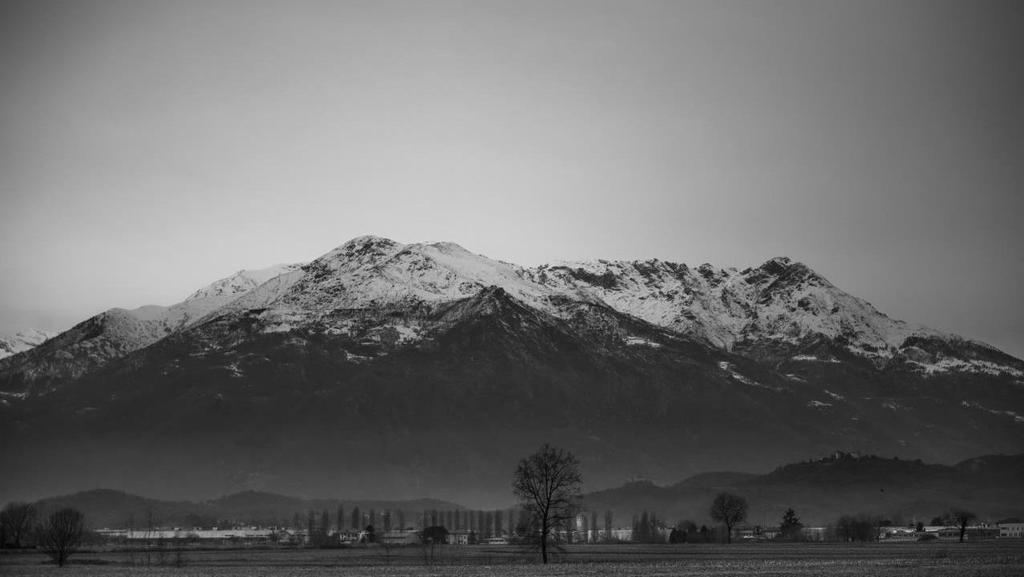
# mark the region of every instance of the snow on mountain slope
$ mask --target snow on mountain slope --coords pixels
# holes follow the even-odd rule
[[[545,303],[556,291],[527,279],[522,268],[476,255],[453,243],[421,243],[404,245],[384,238],[367,236],[354,239],[331,251],[302,268],[301,274],[283,275],[280,279],[288,281],[281,284],[267,283],[224,309],[225,313],[261,308],[260,316],[268,332],[285,331],[295,327],[313,325],[332,332],[348,332],[350,319],[338,317],[338,311],[358,309],[403,308],[413,310],[418,306],[427,306],[473,296],[489,286],[499,286],[518,299],[540,308],[550,308]],[[394,327],[413,341],[416,328],[407,323]]]
[[[353,311],[394,311],[387,328],[400,332],[403,342],[415,342],[425,329],[417,321],[417,311],[474,295],[494,285],[525,304],[564,319],[574,316],[578,303],[595,303],[725,350],[798,361],[813,356],[806,348],[825,339],[835,347],[882,365],[900,356],[909,339],[917,339],[914,360],[927,375],[942,371],[970,370],[1001,371],[982,345],[889,318],[865,301],[847,294],[804,265],[781,257],[742,271],[705,264],[695,268],[665,261],[598,261],[552,264],[529,269],[476,255],[451,242],[403,244],[373,235],[354,238],[303,267],[257,288],[221,310],[221,314],[255,311],[265,332],[281,332],[302,328],[315,332],[353,335]]]
[[[453,243],[421,243],[405,245],[377,237],[360,237],[349,242],[310,263],[306,268],[308,275],[296,289],[331,295],[330,302],[337,308],[349,308],[407,301],[434,302],[469,297],[489,286],[499,286],[515,297],[532,304],[542,301],[553,292],[525,278],[522,268],[476,255]],[[287,303],[302,301],[296,290],[285,299]]]
[[[597,261],[543,265],[529,272],[535,281],[567,294],[574,294],[606,304],[616,310],[683,334],[703,340],[717,347],[730,349],[746,325],[745,299],[738,297],[730,273],[705,265],[696,270],[683,265],[655,260],[642,262],[610,261]]]
[[[216,310],[232,302],[268,281],[281,275],[298,270],[303,265],[295,264],[280,264],[268,268],[256,270],[241,270],[230,276],[219,280],[196,291],[183,301],[167,307],[150,305],[131,310],[116,309],[142,322],[154,325],[157,332],[168,334],[190,325]],[[141,346],[149,345],[153,340],[146,340]]]
[[[256,270],[241,270],[230,276],[219,280],[198,290],[188,297],[185,302],[215,297],[235,297],[247,293],[270,280],[282,274],[300,269],[302,264],[279,264],[267,268]]]
[[[30,329],[6,336],[0,336],[0,359],[22,352],[26,351],[40,344],[56,335],[57,331],[50,331],[35,329]]]
[[[850,351],[864,356],[890,358],[907,337],[918,334],[934,336],[940,333],[891,319],[867,303],[840,290],[805,266],[785,258],[774,258],[757,268],[738,271],[733,268],[720,269],[705,263],[695,269],[685,265],[655,260],[641,262],[599,261],[545,265],[530,271],[531,277],[539,282],[566,292],[576,291],[606,303],[617,310],[680,333],[691,335],[723,349],[732,350],[739,344],[752,341],[768,341],[796,346],[809,337],[819,336],[846,341]]]
[[[94,316],[21,355],[15,355],[0,361],[0,385],[5,381],[26,384],[54,379],[75,378],[105,364],[111,360],[152,344],[168,335],[191,325],[250,291],[260,280],[297,270],[300,265],[280,265],[255,271],[241,271],[197,291],[184,301],[167,307],[150,305],[131,310],[114,308]]]
[[[499,287],[519,302],[572,323],[596,304],[712,346],[764,361],[807,363],[814,359],[830,360],[847,353],[869,360],[879,368],[894,363],[927,375],[961,372],[1020,375],[1024,364],[988,346],[889,318],[864,301],[847,294],[804,265],[781,257],[742,271],[703,264],[696,268],[664,261],[596,261],[545,265],[530,269],[484,257],[449,242],[404,244],[372,235],[353,239],[305,265],[281,265],[258,271],[242,271],[198,290],[181,303],[167,307],[148,306],[133,310],[113,309],[52,348],[85,347],[102,361],[145,346],[185,328],[220,319],[218,333],[229,343],[245,336],[228,334],[243,315],[246,325],[266,333],[300,331],[348,336],[357,342],[386,341],[402,345],[418,342],[433,329],[424,320],[442,304],[475,296],[490,287]],[[641,336],[625,342],[639,344]]]

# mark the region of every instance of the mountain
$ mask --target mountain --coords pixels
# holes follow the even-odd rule
[[[783,463],[841,448],[949,463],[983,453],[1024,451],[1024,362],[981,343],[893,320],[800,264],[781,257],[742,271],[655,261],[595,261],[526,268],[476,255],[452,243],[403,244],[373,236],[356,238],[300,267],[291,267],[262,282],[222,282],[181,304],[203,309],[192,314],[107,314],[87,321],[34,350],[0,361],[0,457],[14,466],[0,481],[0,496],[38,496],[103,486],[178,499],[245,490],[406,498],[427,494],[477,507],[501,506],[508,501],[508,480],[516,461],[545,441],[568,447],[581,457],[588,486],[614,486],[630,475],[673,480],[707,470],[763,471]]]
[[[838,452],[828,457],[786,465],[762,475],[719,473],[696,476],[669,486],[635,483],[584,495],[586,507],[599,512],[610,510],[621,523],[644,510],[651,511],[670,524],[687,518],[699,524],[710,523],[708,511],[715,496],[725,490],[745,497],[749,503],[748,523],[765,526],[778,525],[785,510],[791,506],[806,525],[832,524],[841,515],[862,513],[880,516],[900,525],[916,520],[926,522],[956,506],[971,511],[985,521],[1024,515],[1024,454],[977,457],[951,466],[925,463],[921,461],[852,454]]]
[[[23,354],[0,360],[0,391],[30,394],[48,389],[81,376],[127,354],[151,344],[174,332],[191,325],[209,314],[275,277],[297,269],[299,265],[277,265],[261,270],[249,271],[243,270],[200,289],[181,302],[167,307],[151,305],[130,310],[114,308],[92,317]]]
[[[0,336],[0,359],[19,353],[23,352],[35,347],[56,335],[56,332],[36,329],[30,329],[7,336]]]

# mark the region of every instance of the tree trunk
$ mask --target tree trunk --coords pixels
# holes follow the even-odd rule
[[[549,530],[547,520],[546,518],[542,520],[542,528],[540,537],[541,541],[542,563],[544,564],[548,564],[547,545],[547,537]]]

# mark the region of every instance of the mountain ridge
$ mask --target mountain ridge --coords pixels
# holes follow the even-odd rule
[[[198,290],[181,303],[167,307],[144,307],[134,310],[112,309],[84,322],[90,323],[83,336],[36,352],[35,357],[51,356],[102,335],[103,347],[92,343],[80,354],[90,360],[61,373],[52,361],[38,361],[52,368],[40,372],[51,378],[75,377],[112,359],[153,343],[171,333],[227,312],[262,308],[271,330],[287,331],[296,322],[321,322],[331,310],[432,303],[466,297],[489,286],[499,286],[530,305],[564,317],[559,302],[600,302],[620,312],[724,350],[777,363],[792,360],[817,361],[813,353],[821,336],[880,366],[896,362],[928,374],[940,372],[1003,372],[1024,380],[1024,362],[983,343],[890,319],[866,302],[846,294],[804,264],[778,256],[753,269],[718,269],[706,263],[696,268],[660,260],[568,262],[529,269],[475,255],[451,242],[403,245],[375,235],[354,238],[305,265],[280,265],[259,271],[241,271]],[[29,381],[36,378],[30,364],[15,360],[0,361],[0,383],[21,371]],[[405,327],[408,339],[415,337],[415,327]],[[323,326],[323,330],[340,330],[344,327]],[[964,355],[948,355],[954,348]]]
[[[748,523],[766,525],[778,524],[786,508],[793,507],[805,524],[828,525],[844,514],[870,514],[903,525],[914,519],[926,521],[956,507],[972,511],[982,519],[991,521],[1024,514],[1024,454],[982,456],[947,465],[925,463],[918,459],[887,458],[838,451],[827,457],[782,465],[765,474],[720,473],[701,474],[670,485],[628,485],[591,493],[587,499],[594,508],[613,510],[618,518],[642,510],[654,511],[667,520],[691,519],[700,523],[707,519],[707,510],[716,493],[726,491],[745,496],[750,506]]]
[[[30,366],[46,350],[0,362],[0,457],[13,459],[14,473],[0,480],[0,494],[71,491],[83,484],[155,492],[177,498],[247,489],[309,494],[377,487],[400,497],[431,491],[443,498],[463,497],[473,504],[490,502],[507,483],[504,468],[543,442],[558,442],[579,453],[588,476],[602,483],[632,475],[677,479],[702,470],[757,469],[837,447],[950,462],[988,451],[1022,452],[1024,363],[994,349],[934,331],[910,329],[840,290],[805,266],[780,257],[743,271],[651,261],[606,261],[529,269],[475,255],[453,243],[401,244],[378,237],[360,237],[257,285],[227,282],[246,290],[234,300],[144,346],[114,352],[72,376]],[[91,346],[103,343],[103,325],[56,338]],[[62,461],[75,465],[75,479],[61,478]],[[55,345],[48,354],[58,355],[74,353]],[[34,382],[30,369],[45,375]]]

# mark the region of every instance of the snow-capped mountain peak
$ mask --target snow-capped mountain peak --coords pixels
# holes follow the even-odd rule
[[[230,276],[219,280],[196,291],[186,298],[186,302],[204,298],[238,296],[246,293],[277,276],[300,268],[302,264],[280,264],[256,270],[241,270]]]
[[[476,254],[450,241],[406,244],[370,235],[354,238],[305,265],[279,265],[255,271],[243,270],[196,291],[186,300],[170,307],[148,306],[133,310],[113,309],[86,322],[58,348],[80,347],[87,356],[106,359],[149,345],[170,334],[220,318],[224,327],[243,317],[264,333],[300,332],[363,338],[372,332],[395,332],[406,345],[426,337],[432,329],[422,320],[450,303],[496,289],[516,301],[558,319],[577,323],[581,310],[605,307],[671,333],[719,349],[777,363],[847,355],[865,358],[880,368],[891,362],[914,363],[932,372],[948,370],[1008,371],[998,367],[1018,366],[978,346],[968,351],[957,337],[889,318],[866,302],[840,290],[809,267],[786,257],[775,257],[752,269],[720,268],[707,263],[695,267],[656,259],[637,261],[597,260],[551,264],[529,269]]]
[[[283,299],[288,306],[308,306],[313,309],[356,308],[406,302],[437,302],[472,296],[487,286],[500,286],[519,298],[537,303],[550,291],[526,279],[521,268],[475,254],[454,243],[444,242],[404,244],[378,237],[366,236],[349,241],[303,267],[305,275]]]
[[[26,370],[40,377],[76,377],[141,348],[151,345],[167,336],[196,323],[209,314],[252,292],[254,288],[299,270],[300,265],[278,265],[253,271],[243,270],[200,289],[185,300],[170,306],[148,305],[132,309],[114,308],[89,318],[38,347],[30,350],[23,348],[13,351],[27,354],[4,360],[4,364],[15,371]]]
[[[27,329],[11,335],[4,336],[0,336],[0,359],[25,351],[35,347],[56,335],[57,331],[51,331],[36,329]]]

